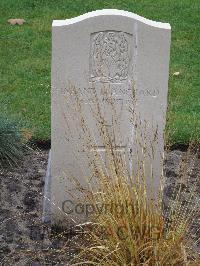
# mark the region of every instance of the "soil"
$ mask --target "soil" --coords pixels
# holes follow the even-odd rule
[[[43,179],[46,172],[48,156],[48,150],[40,150],[29,150],[19,166],[0,170],[0,261],[0,265],[17,265],[21,266],[26,265],[34,266],[47,265],[68,265],[68,262],[75,250],[76,235],[74,237],[68,232],[61,232],[56,228],[51,228],[49,224],[42,223],[42,209],[43,191],[44,183]],[[169,199],[173,198],[172,190],[176,188],[176,184],[182,182],[184,186],[184,197],[188,197],[191,193],[191,188],[196,187],[192,191],[196,196],[195,200],[200,199],[200,155],[194,156],[194,153],[187,157],[187,151],[174,150],[167,153],[165,165],[165,170],[167,177],[167,184],[165,190],[165,205],[168,206]],[[200,227],[200,216],[196,216],[191,227],[191,237],[195,240],[200,238],[200,232],[197,231]],[[183,174],[183,169],[180,169],[180,163],[184,157],[187,161],[187,170],[189,169],[190,178],[183,182],[179,174],[180,170]],[[200,251],[200,246],[198,242],[192,247],[196,251]]]

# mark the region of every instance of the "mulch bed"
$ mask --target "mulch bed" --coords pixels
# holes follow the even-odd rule
[[[20,165],[16,167],[0,170],[0,260],[0,265],[30,265],[34,266],[45,265],[67,265],[70,258],[75,250],[75,240],[71,238],[70,234],[61,232],[57,228],[52,229],[50,225],[42,223],[42,204],[43,196],[44,178],[47,166],[48,154],[48,150],[40,150],[29,150]],[[166,200],[172,196],[172,189],[176,186],[176,182],[180,182],[179,171],[180,173],[180,160],[186,155],[186,151],[174,150],[167,153],[165,167],[167,178],[167,185],[165,190]],[[188,167],[190,170],[190,181],[193,186],[195,184],[195,194],[200,197],[200,156],[192,156],[188,158]],[[192,228],[192,237],[195,239],[200,238],[200,232],[197,231],[200,227],[200,216],[195,219]],[[196,251],[200,250],[200,244],[197,242],[194,248]],[[190,193],[187,186],[187,191],[186,196]]]

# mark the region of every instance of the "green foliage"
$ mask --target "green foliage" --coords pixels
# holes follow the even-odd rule
[[[1,12],[0,23],[1,31],[0,54],[0,66],[2,73],[2,79],[0,85],[0,102],[4,103],[6,113],[11,116],[27,122],[31,131],[33,132],[33,138],[39,140],[45,140],[50,138],[50,85],[51,53],[51,25],[53,19],[64,19],[73,17],[93,10],[109,8],[114,8],[121,9],[136,13],[149,19],[170,23],[172,28],[172,38],[170,68],[169,100],[168,130],[172,142],[181,143],[186,143],[190,141],[199,139],[200,135],[200,105],[199,101],[200,97],[199,82],[199,60],[198,56],[199,42],[198,38],[199,34],[199,15],[200,1],[184,0],[180,1],[164,0],[128,0],[124,1],[120,0],[100,0],[102,1],[90,0],[85,1],[79,0],[59,0],[55,1],[51,0],[0,0],[0,7]],[[11,18],[22,18],[26,20],[25,24],[21,26],[11,26],[6,21]],[[180,75],[174,77],[173,72],[180,72]]]
[[[0,167],[7,165],[16,165],[19,161],[22,158],[25,145],[24,145],[20,131],[19,127],[17,123],[12,121],[8,121],[7,119],[1,118],[0,119]]]

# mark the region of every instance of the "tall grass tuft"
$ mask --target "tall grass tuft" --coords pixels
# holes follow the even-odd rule
[[[79,124],[83,134],[81,138],[85,138],[85,151],[89,151],[88,156],[91,174],[91,177],[86,180],[89,190],[83,189],[87,203],[94,210],[86,223],[79,224],[78,227],[84,230],[77,244],[79,247],[79,253],[73,259],[70,265],[96,265],[105,266],[110,265],[115,266],[135,266],[139,265],[158,266],[170,265],[175,266],[200,265],[199,254],[191,254],[190,225],[195,215],[199,214],[199,198],[194,202],[194,196],[191,188],[191,197],[186,204],[182,198],[182,186],[176,187],[173,197],[174,199],[167,208],[164,206],[163,197],[163,190],[162,181],[155,194],[157,197],[150,197],[149,192],[154,188],[153,181],[151,185],[147,180],[153,178],[150,173],[145,173],[143,168],[145,164],[145,155],[143,161],[139,160],[138,163],[140,171],[130,171],[129,167],[132,160],[130,156],[127,163],[127,156],[126,152],[120,152],[115,149],[120,126],[112,95],[106,95],[106,99],[109,99],[107,109],[113,113],[112,117],[113,131],[108,131],[107,122],[103,114],[98,98],[98,92],[93,89],[93,99],[91,109],[92,114],[96,121],[96,125],[103,144],[101,145],[105,148],[103,157],[95,148],[96,140],[85,116],[85,111],[77,90],[74,86],[71,86],[66,100],[75,114],[75,120]],[[137,126],[134,111],[132,117],[133,126]],[[131,113],[134,108],[131,106],[127,106]],[[141,150],[145,152],[145,148],[141,142]],[[181,174],[181,179],[185,177],[184,170]],[[193,203],[192,209],[190,208]]]
[[[170,209],[164,214],[162,200],[162,196],[156,200],[149,201],[146,185],[142,180],[131,185],[123,175],[114,175],[114,181],[110,181],[112,177],[102,175],[98,173],[97,178],[99,187],[98,192],[93,191],[90,197],[89,204],[96,206],[96,210],[91,216],[88,223],[79,225],[84,227],[84,234],[79,247],[79,253],[73,260],[71,265],[99,265],[104,266],[113,265],[120,266],[125,265],[129,266],[146,265],[150,266],[159,265],[159,266],[170,265],[175,266],[200,265],[199,254],[194,254],[191,248],[192,244],[189,231],[192,220],[198,211],[197,208],[198,204],[190,210],[187,205],[182,203],[180,199],[181,195],[178,191],[175,201],[170,204]],[[192,204],[191,200],[188,205]]]
[[[22,158],[25,146],[24,143],[20,130],[19,126],[17,123],[1,117],[0,120],[0,166],[2,167],[8,165],[17,165],[17,164],[21,159]]]
[[[184,237],[186,229],[184,223],[179,224],[176,228],[172,228],[166,232],[165,229],[164,219],[160,207],[153,202],[148,202],[146,195],[145,189],[139,185],[132,187],[128,186],[126,181],[125,183],[121,176],[115,185],[107,186],[105,183],[99,196],[94,195],[94,200],[101,205],[109,204],[112,207],[104,213],[104,212],[92,217],[90,228],[85,227],[85,246],[80,247],[80,253],[75,259],[75,265],[80,265],[87,262],[87,265],[145,265],[186,265],[187,259],[184,241]]]

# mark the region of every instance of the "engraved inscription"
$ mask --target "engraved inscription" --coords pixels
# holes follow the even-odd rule
[[[119,83],[123,81],[128,79],[131,56],[130,53],[130,36],[132,35],[123,32],[113,31],[107,31],[95,33],[91,35],[91,40],[90,63],[90,80],[95,81]]]
[[[144,96],[148,96],[157,97],[159,94],[160,93],[159,89],[143,89],[139,91],[138,94]]]

